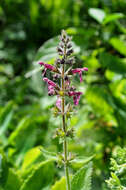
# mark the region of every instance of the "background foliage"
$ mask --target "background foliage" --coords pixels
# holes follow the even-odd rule
[[[79,0],[75,1],[71,0],[37,0],[1,0],[0,3],[0,190],[35,190],[61,189],[65,183],[63,176],[63,168],[58,169],[52,159],[46,159],[43,152],[40,152],[39,146],[46,148],[46,150],[58,152],[62,151],[62,145],[59,145],[57,139],[53,139],[55,129],[61,122],[53,117],[50,109],[56,100],[47,96],[47,90],[45,86],[42,82],[37,61],[42,60],[52,64],[54,63],[54,58],[57,56],[55,48],[59,42],[57,37],[62,29],[65,29],[73,38],[76,60],[76,66],[85,66],[89,68],[89,73],[84,77],[84,81],[80,86],[78,77],[75,81],[78,87],[84,94],[81,100],[77,115],[72,118],[70,125],[75,127],[76,136],[74,140],[69,142],[69,150],[80,156],[85,157],[85,162],[89,160],[90,156],[94,155],[93,162],[93,179],[92,190],[108,190],[111,185],[107,186],[105,180],[109,178],[110,157],[117,151],[117,146],[125,147],[126,143],[126,132],[125,128],[126,118],[126,13],[126,0]],[[84,163],[74,164],[70,170],[74,172],[79,169]],[[119,177],[121,185],[116,187],[126,187],[126,181]],[[117,161],[118,164],[125,164],[125,158],[121,163]],[[123,155],[117,153],[117,159]],[[113,172],[112,177],[119,174]],[[48,172],[48,176],[44,175]],[[118,170],[117,167],[114,171]]]

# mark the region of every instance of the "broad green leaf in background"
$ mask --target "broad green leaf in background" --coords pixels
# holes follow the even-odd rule
[[[8,169],[9,169],[6,157],[5,156],[5,155],[1,149],[0,152],[0,186],[3,187],[4,187],[4,186],[6,183],[8,175]]]
[[[105,11],[101,9],[97,8],[90,8],[88,11],[89,15],[101,24],[103,21],[106,15]]]
[[[104,10],[103,9],[95,8],[90,8],[88,11],[89,15],[101,24],[105,24],[104,25],[117,20],[124,17],[124,14],[120,13],[118,13],[106,14]]]
[[[2,166],[2,155],[0,153],[0,176],[1,178]]]
[[[116,73],[120,74],[124,76],[126,75],[126,60],[118,57],[119,56],[115,56],[109,53],[105,52],[101,53],[100,53],[99,59],[101,64],[102,64],[103,68],[106,68]]]
[[[0,140],[1,142],[4,146],[8,144],[8,141],[6,136],[7,130],[12,119],[14,112],[14,110],[12,110],[8,113],[7,114],[4,121],[3,122],[0,126]]]
[[[14,169],[9,168],[7,179],[6,183],[4,187],[4,190],[19,190],[19,189],[21,185],[21,180],[16,172],[15,170],[14,172]]]
[[[30,7],[30,18],[32,22],[35,22],[39,13],[39,6],[37,2],[33,0],[31,0]]]
[[[55,181],[57,182],[52,186],[51,190],[65,190],[66,188],[66,182],[65,177],[62,177],[59,181]]]
[[[8,153],[10,158],[15,159],[15,164],[19,165],[21,162],[26,151],[30,149],[34,144],[37,136],[37,133],[36,128],[33,122],[32,118],[28,117],[26,117],[22,119],[17,127],[11,134],[8,140],[9,144],[14,148],[10,148]],[[17,153],[15,158],[15,152]]]
[[[12,101],[10,101],[5,105],[4,109],[3,107],[0,113],[0,143],[4,145],[4,146],[8,143],[6,133],[7,135],[8,128],[10,124],[13,117],[14,112],[13,108],[13,104],[14,105]]]
[[[40,147],[35,147],[31,149],[26,153],[26,154],[23,161],[22,168],[24,170],[28,169],[29,167],[33,166],[33,164],[37,163],[43,160],[43,155],[41,154]]]
[[[52,183],[52,181],[54,174],[54,168],[52,160],[48,160],[48,161],[43,162],[39,164],[32,169],[32,173],[27,177],[20,189],[21,190],[39,190]]]
[[[119,19],[124,17],[124,14],[120,13],[115,13],[107,15],[106,16],[104,20],[103,19],[103,24],[106,24],[110,22],[115,21]]]
[[[90,88],[89,87],[86,93],[86,98],[89,104],[92,105],[93,109],[94,109],[95,113],[101,116],[105,115],[104,116],[104,119],[107,120],[113,120],[114,123],[116,123],[116,119],[115,119],[113,114],[114,112],[115,105],[112,98],[111,97],[108,93],[106,89],[104,88],[106,87],[100,87],[96,85],[94,87]],[[102,108],[101,106],[102,104]]]
[[[91,188],[91,182],[92,168],[92,164],[90,161],[90,163],[83,167],[75,173],[75,174],[72,179],[71,184],[71,190],[90,190]]]
[[[53,37],[55,38],[50,39],[43,44],[39,49],[37,53],[34,61],[36,62],[40,61],[47,62],[55,58],[55,56],[56,58],[58,54],[57,53],[56,47],[58,46],[59,41],[58,37]]]
[[[125,56],[126,56],[126,42],[121,40],[121,39],[114,37],[110,39],[110,43],[113,47],[115,49],[121,54]]]
[[[12,110],[13,106],[13,101],[9,101],[1,111],[0,114],[0,127],[2,125],[5,120],[6,117],[11,110]]]

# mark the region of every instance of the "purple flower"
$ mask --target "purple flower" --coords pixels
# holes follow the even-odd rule
[[[50,96],[55,94],[55,90],[53,86],[49,85],[48,86],[48,95]]]
[[[46,67],[44,68],[43,77],[45,74],[47,69],[48,69],[52,71],[56,71],[56,68],[53,66],[49,64],[47,64],[43,62],[39,62],[40,65]]]
[[[78,73],[80,77],[80,82],[82,82],[82,72],[84,71],[88,71],[88,68],[86,67],[82,68],[80,68],[72,69],[72,73],[74,74]]]
[[[47,82],[48,85],[55,87],[57,87],[56,83],[55,83],[47,78],[45,77],[44,76],[43,81]]]
[[[57,85],[52,81],[45,77],[44,76],[43,81],[45,81],[48,85],[48,95],[50,95],[50,96],[55,94],[55,87],[57,87]]]
[[[69,96],[73,96],[74,105],[78,105],[80,98],[80,97],[82,94],[82,92],[69,91],[68,94]]]
[[[56,103],[56,107],[60,110],[61,110],[61,99],[58,95]]]

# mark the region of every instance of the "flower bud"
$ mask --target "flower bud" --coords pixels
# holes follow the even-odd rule
[[[57,50],[59,54],[59,55],[63,55],[64,53],[63,49],[60,47],[58,47]]]
[[[70,42],[68,45],[67,43],[67,47],[69,50],[72,46]]]
[[[69,58],[65,63],[67,64],[71,64],[70,65],[74,63],[74,57]]]
[[[72,54],[73,53],[73,49],[71,49],[67,51],[66,55],[68,56]]]

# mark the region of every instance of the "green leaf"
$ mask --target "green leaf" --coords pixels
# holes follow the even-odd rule
[[[6,131],[12,118],[14,112],[12,109],[7,115],[4,122],[3,123],[0,127],[0,136],[2,136]]]
[[[24,182],[20,189],[21,190],[39,190],[50,184],[51,184],[53,178],[54,172],[53,174],[54,170],[54,166],[52,160],[48,160],[50,161],[46,161],[39,164],[32,169],[32,172],[27,178]]]
[[[118,38],[114,37],[110,39],[110,44],[121,54],[125,56],[126,56],[126,42],[123,41]]]
[[[106,68],[110,70],[119,74],[125,75],[126,73],[126,60],[124,59],[122,59],[116,56],[114,56],[109,53],[103,52],[104,53],[100,53],[100,62],[104,68]]]
[[[71,167],[78,168],[83,167],[81,166],[86,164],[93,159],[95,155],[92,156],[83,158],[80,158],[82,157],[74,159],[70,161],[70,164],[73,166]]]
[[[56,58],[58,54],[57,55],[57,51],[56,48],[59,42],[59,41],[58,37],[53,37],[55,38],[50,39],[43,44],[39,49],[35,57],[35,62],[41,61],[45,62],[43,61],[47,62],[51,60],[52,59]]]
[[[90,8],[88,11],[89,15],[101,24],[103,21],[106,15],[106,12],[105,14],[104,10],[97,8]]]
[[[12,111],[13,106],[13,102],[11,101],[9,101],[2,110],[0,114],[0,127],[2,125],[6,118],[9,112]]]
[[[33,167],[33,164],[37,163],[43,160],[43,157],[40,150],[40,147],[35,147],[31,149],[26,153],[26,154],[23,161],[22,168],[24,170],[25,170],[31,167],[32,165]]]
[[[0,176],[1,178],[2,168],[2,155],[0,153]]]
[[[15,160],[15,164],[19,165],[21,162],[23,158],[25,153],[33,146],[36,140],[37,136],[36,125],[35,127],[34,122],[31,117],[26,117],[22,119],[17,127],[11,134],[8,140],[9,144],[14,148],[9,148],[9,153],[8,153],[10,158],[12,158],[12,160]],[[16,151],[16,156],[15,154]]]
[[[40,151],[41,151],[43,156],[48,159],[55,160],[56,162],[57,158],[56,153],[52,152],[50,152],[46,150],[42,147],[41,146]]]
[[[66,188],[66,182],[65,177],[62,177],[59,181],[55,181],[57,182],[52,186],[51,190],[65,190]]]
[[[8,165],[7,160],[2,150],[0,150],[0,185],[3,187],[5,184],[7,180],[8,172]]]
[[[104,24],[108,24],[106,23],[112,22],[119,19],[124,17],[124,14],[120,13],[112,13],[114,14],[107,15],[104,20],[103,23]]]
[[[106,113],[110,113],[109,114],[113,113],[113,106],[114,108],[113,101],[112,103],[110,97],[109,99],[109,94],[108,94],[106,89],[103,87],[94,86],[90,88],[89,87],[86,93],[86,97],[88,101],[92,106],[96,112],[97,113],[99,113],[105,116]],[[102,108],[101,106],[102,104]]]
[[[91,180],[92,168],[92,164],[90,161],[90,163],[83,167],[78,171],[77,172],[73,177],[71,183],[71,190],[90,190],[91,188]]]
[[[8,176],[7,179],[6,183],[4,187],[4,190],[19,190],[21,184],[21,180],[15,171],[11,168],[9,168]]]

